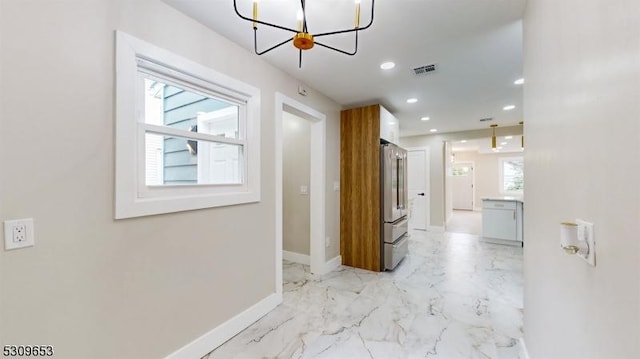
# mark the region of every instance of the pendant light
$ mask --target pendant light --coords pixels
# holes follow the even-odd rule
[[[495,124],[493,124],[489,126],[491,127],[493,131],[491,141],[493,151],[494,150],[498,149],[497,148],[496,128],[499,125]]]
[[[523,133],[521,137],[521,150],[524,150],[524,130],[523,128]],[[523,126],[523,121],[520,121],[519,124]]]

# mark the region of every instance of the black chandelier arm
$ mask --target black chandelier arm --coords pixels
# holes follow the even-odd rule
[[[301,1],[301,5],[303,18],[303,31],[301,32],[307,33],[308,31],[306,15],[306,0],[299,0]]]
[[[356,54],[358,50],[358,32],[356,32],[355,43],[355,48],[353,52],[349,52],[321,43],[316,41],[315,44],[341,53],[352,56]]]
[[[257,55],[262,55],[289,42],[291,41],[291,38],[287,38],[287,39],[263,51],[259,52],[257,46],[257,29],[258,28],[254,27],[254,50]]]
[[[298,31],[293,29],[274,24],[269,23],[258,20],[257,19],[255,20],[251,18],[242,15],[237,8],[237,0],[234,0],[233,3],[235,12],[240,18],[249,22],[255,23],[271,27],[277,28],[282,30],[289,31],[294,33],[298,33]]]
[[[355,32],[368,29],[373,23],[374,19],[374,6],[375,0],[371,0],[371,17],[369,23],[364,27],[360,27],[349,29],[339,30],[335,31],[316,34],[313,34],[314,37],[320,37],[330,35],[339,34],[344,33]]]
[[[303,50],[299,49],[299,68],[303,67],[302,66],[302,51]]]

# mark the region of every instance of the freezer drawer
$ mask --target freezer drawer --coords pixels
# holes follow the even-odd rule
[[[383,238],[385,243],[394,243],[398,239],[408,232],[408,220],[406,217],[393,223],[384,223],[383,230]]]
[[[386,270],[393,270],[399,263],[408,253],[408,235],[405,235],[394,243],[384,243],[384,265]]]

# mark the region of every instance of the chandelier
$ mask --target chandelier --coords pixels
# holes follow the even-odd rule
[[[303,50],[308,50],[312,48],[316,45],[326,48],[348,55],[352,56],[356,54],[358,49],[358,32],[367,29],[372,25],[374,16],[374,4],[375,0],[371,0],[371,17],[369,22],[365,27],[360,27],[360,6],[361,0],[355,0],[355,19],[353,28],[344,29],[314,34],[309,32],[307,23],[306,0],[300,0],[301,6],[297,14],[297,29],[293,29],[281,25],[269,23],[258,19],[258,0],[253,0],[253,14],[252,18],[243,15],[238,11],[237,4],[237,0],[233,0],[234,8],[237,15],[242,19],[252,23],[254,34],[254,50],[257,55],[262,55],[271,51],[291,41],[299,52],[299,68],[302,68],[302,54]],[[294,33],[292,38],[288,37],[283,41],[261,51],[258,50],[258,43],[257,36],[258,24],[275,28]],[[348,51],[324,44],[315,40],[317,38],[333,35],[351,33],[355,33],[355,43],[353,51]]]

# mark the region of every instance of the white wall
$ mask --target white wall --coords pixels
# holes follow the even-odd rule
[[[275,292],[275,185],[274,112],[276,90],[327,115],[327,188],[339,175],[339,105],[312,89],[306,97],[296,95],[298,81],[157,0],[83,0],[49,1],[0,1],[0,146],[1,220],[29,217],[35,218],[36,247],[8,252],[0,251],[0,334],[3,344],[53,344],[60,358],[159,358],[171,353],[264,298]],[[261,133],[262,202],[258,203],[114,221],[114,32],[116,28],[262,89]],[[328,192],[326,206],[336,234],[339,206],[336,193]],[[327,255],[336,255],[340,244],[335,240]]]
[[[531,359],[602,358],[623,359],[640,358],[640,100],[640,2],[635,0],[595,1],[571,0],[528,0],[524,25],[524,76],[526,80],[524,95],[526,145],[525,164],[526,198],[524,216],[526,243],[524,249],[525,294],[524,334]],[[578,218],[595,223],[596,267],[591,267],[579,258],[565,254],[559,247],[559,222]]]
[[[416,147],[428,147],[430,150],[430,174],[431,178],[430,185],[430,212],[431,226],[443,227],[445,220],[445,163],[444,143],[447,141],[456,141],[491,137],[492,129],[488,129],[447,133],[432,135],[428,135],[401,137],[400,141],[400,145],[405,148]],[[521,135],[523,130],[521,125],[505,127],[498,127],[496,131],[497,136]]]
[[[311,123],[305,119],[284,111],[283,116],[283,129],[282,133],[283,141],[283,250],[306,255],[310,255],[310,195],[301,194],[300,186],[306,186],[309,191],[310,181],[310,157]]]

